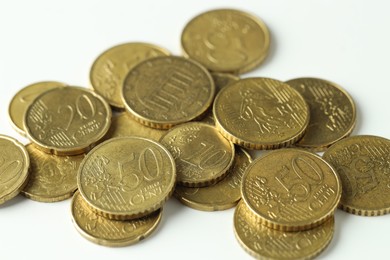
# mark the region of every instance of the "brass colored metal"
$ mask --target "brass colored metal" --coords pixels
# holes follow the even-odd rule
[[[0,205],[7,201],[19,194],[19,193],[27,183],[29,177],[28,172],[30,161],[26,148],[19,142],[11,137],[0,135]]]
[[[24,124],[27,136],[41,150],[48,153],[59,155],[72,155],[81,154],[89,150],[94,146],[96,142],[103,138],[110,126],[111,120],[111,109],[107,103],[103,98],[92,91],[84,88],[66,86],[68,87],[61,87],[45,92],[36,98],[26,111]]]
[[[338,176],[331,166],[315,154],[304,150],[294,149],[283,149],[270,152],[254,161],[247,169],[243,177],[242,184],[242,197],[246,204],[255,214],[258,218],[258,221],[271,228],[284,231],[295,231],[306,230],[320,225],[333,215],[341,196],[341,184]]]
[[[213,111],[217,127],[224,137],[230,140],[234,143],[249,149],[273,149],[283,147],[294,143],[302,137],[309,122],[309,108],[303,98],[298,92],[288,85],[277,80],[265,78],[248,78],[237,81],[222,89],[217,96],[214,102]]]
[[[335,169],[340,176],[343,190],[339,207],[344,210],[352,214],[367,216],[376,216],[390,213],[390,140],[381,137],[373,136],[353,136],[340,141],[331,146],[323,155],[323,159],[330,163]]]
[[[117,220],[124,220],[133,219],[145,216],[155,211],[161,207],[173,192],[176,179],[176,170],[173,158],[166,148],[154,141],[139,137],[118,137],[109,140],[99,145],[89,152],[83,161],[79,169],[77,180],[79,190],[81,194],[93,211],[104,217]]]
[[[79,192],[76,192],[73,197],[71,208],[73,222],[76,228],[81,235],[90,241],[100,245],[112,247],[120,247],[134,244],[142,240],[151,235],[151,234],[157,227],[161,220],[162,214],[162,208],[142,218],[124,221],[112,220],[102,217],[94,213],[83,199]]]
[[[161,47],[146,43],[136,42],[131,42],[112,47],[101,54],[95,61],[92,66],[90,73],[90,82],[94,90],[103,97],[105,98],[110,105],[118,109],[124,109],[124,105],[121,98],[121,90],[123,82],[127,74],[134,66],[147,59],[155,57],[170,55],[169,51]]]
[[[214,10],[203,13],[194,18],[187,24],[182,33],[181,43],[184,55],[198,61],[211,71],[240,74],[252,70],[261,64],[267,55],[270,44],[270,35],[265,23],[258,18],[242,11],[229,9],[222,9],[218,10]]]
[[[298,78],[285,82],[301,94],[309,105],[310,111],[310,121],[304,136],[294,146],[310,149],[314,151],[323,151],[334,143],[350,135],[354,128],[356,120],[356,110],[354,102],[348,93],[339,86],[334,83],[325,80],[314,78]]]
[[[233,144],[221,135],[220,135],[215,127],[207,124],[196,122],[191,122],[174,127],[169,131],[160,139],[160,143],[168,149],[175,159],[177,170],[177,183],[183,186],[190,187],[205,187],[216,183],[225,177],[233,162],[235,153]]]
[[[241,200],[241,194],[240,190],[242,177],[245,170],[251,162],[252,160],[249,154],[241,148],[237,147],[235,153],[234,161],[232,167],[229,169],[226,177],[217,183],[211,186],[200,188],[190,188],[177,185],[174,194],[183,204],[198,210],[209,211],[225,210],[233,207]]]
[[[125,79],[122,93],[126,109],[138,122],[150,127],[162,129],[168,129],[175,125],[196,119],[204,114],[211,105],[215,94],[215,85],[209,72],[199,64],[193,61],[180,57],[159,57],[144,61],[131,70]]]

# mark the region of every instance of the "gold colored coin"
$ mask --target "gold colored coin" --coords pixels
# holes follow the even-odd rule
[[[30,159],[30,168],[29,173],[30,175],[28,183],[21,192],[26,197],[39,202],[55,202],[64,200],[70,198],[77,189],[77,174],[79,166],[85,155],[71,156],[57,156],[45,153],[37,149],[32,143],[26,146]]]
[[[190,207],[198,210],[209,211],[225,210],[233,207],[238,203],[241,198],[240,190],[242,177],[245,170],[251,162],[252,160],[249,154],[241,148],[236,148],[234,161],[232,167],[230,168],[226,177],[217,183],[211,186],[200,188],[190,188],[182,186],[176,186],[174,194],[182,203]]]
[[[26,135],[24,128],[23,121],[23,117],[28,107],[33,101],[36,97],[45,92],[54,88],[66,86],[66,84],[58,82],[52,81],[46,82],[40,82],[29,85],[17,92],[11,101],[9,105],[9,110],[8,110],[11,123],[15,130],[20,134],[24,136]]]
[[[82,197],[78,191],[73,196],[71,208],[73,222],[76,228],[81,235],[90,241],[97,244],[112,247],[117,247],[131,245],[140,241],[151,235],[151,234],[157,227],[161,220],[162,214],[162,209],[159,209],[151,214],[139,219],[123,221],[107,219],[96,214],[92,211]]]
[[[119,137],[109,140],[99,145],[90,151],[80,166],[77,180],[79,189],[81,194],[91,208],[98,214],[111,219],[120,220],[133,219],[145,216],[162,207],[162,206],[172,193],[175,185],[176,177],[176,172],[174,160],[168,150],[158,143],[154,141],[139,137]]]
[[[247,169],[243,177],[241,190],[243,199],[249,208],[257,215],[260,222],[271,228],[284,231],[296,231],[309,229],[319,225],[328,219],[334,212],[340,200],[341,192],[341,184],[338,176],[331,166],[315,154],[307,151],[296,149],[283,149],[270,152],[254,161]]]
[[[108,101],[109,104],[114,107],[120,109],[124,109],[124,105],[121,96],[121,90],[123,82],[128,72],[135,66],[141,62],[152,57],[165,56],[171,54],[165,49],[148,43],[132,42],[115,46],[107,50],[98,57],[92,66],[90,73],[90,82],[94,90]]]
[[[166,133],[159,141],[168,149],[175,159],[177,170],[177,180],[178,184],[188,187],[203,187],[211,185],[217,182],[226,176],[227,172],[233,163],[235,153],[233,144],[221,135],[218,132],[214,127],[207,124],[197,122],[193,122],[177,126]]]
[[[29,176],[28,172],[30,161],[26,148],[22,144],[16,140],[10,137],[4,135],[0,135],[0,205],[18,195],[23,188],[27,182]]]
[[[180,57],[159,57],[144,61],[131,70],[125,79],[122,93],[126,109],[137,121],[150,127],[162,129],[168,129],[175,125],[196,119],[204,114],[211,105],[215,94],[215,86],[211,76],[208,71],[196,62]]]
[[[341,178],[342,188],[342,194],[340,204],[340,208],[350,213],[365,216],[376,216],[390,213],[390,140],[381,137],[373,136],[353,136],[340,141],[331,146],[323,155],[323,159],[330,163],[335,169]]]
[[[292,259],[312,259],[325,250],[332,240],[334,232],[334,218],[333,216],[323,224],[315,228],[303,231],[291,232],[282,231],[271,229],[257,222],[251,211],[250,211],[242,200],[235,209],[234,218],[234,228],[236,237],[243,249],[257,259],[283,259],[287,260]]]
[[[257,67],[267,56],[270,44],[270,35],[266,26],[260,19],[242,11],[229,9],[221,9],[219,10],[214,10],[203,13],[194,18],[187,24],[182,33],[181,43],[184,55],[198,61],[211,71],[233,73],[243,73],[251,70]]]
[[[87,151],[106,134],[110,126],[111,118],[111,110],[108,104],[103,98],[91,91],[84,88],[67,86],[69,87],[60,87],[46,92],[37,97],[32,103],[26,111],[24,124],[27,135],[32,142],[42,151],[58,155],[70,155],[81,154]]]
[[[283,147],[292,144],[301,138],[309,122],[309,108],[303,98],[298,92],[288,85],[277,80],[265,78],[247,78],[231,84],[220,91],[214,102],[213,111],[217,127],[223,135],[234,143],[249,149],[273,149]]]
[[[313,78],[298,78],[285,82],[300,93],[308,104],[310,109],[310,121],[303,138],[298,141],[295,146],[304,148],[308,148],[315,151],[323,151],[332,144],[350,135],[354,128],[356,119],[356,110],[354,102],[348,93],[339,86],[334,83],[325,80]]]

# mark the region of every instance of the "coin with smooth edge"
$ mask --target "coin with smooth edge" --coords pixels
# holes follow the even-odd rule
[[[84,88],[67,86],[68,87],[60,87],[46,92],[37,97],[28,108],[25,114],[24,120],[24,124],[28,138],[41,150],[48,153],[59,155],[74,155],[81,154],[91,149],[107,132],[110,126],[111,120],[111,109],[107,102],[100,96],[92,91]]]
[[[229,85],[221,90],[215,99],[213,109],[214,116],[216,121],[216,126],[223,135],[234,143],[249,149],[274,149],[284,147],[294,143],[302,137],[309,122],[309,108],[303,98],[298,92],[288,85],[280,81],[267,78],[246,78],[238,81]]]
[[[170,196],[173,192],[176,179],[176,170],[174,160],[171,154],[160,144],[151,140],[139,137],[118,137],[104,142],[91,150],[85,158],[80,166],[77,180],[79,191],[90,207],[98,214],[111,219],[120,220],[124,220],[133,219],[145,216],[160,208]]]
[[[251,211],[250,211],[242,200],[235,209],[234,218],[234,231],[237,239],[245,251],[257,259],[279,259],[283,260],[296,259],[312,259],[325,250],[332,240],[334,232],[334,218],[333,216],[323,224],[315,228],[303,231],[291,232],[282,231],[271,229],[257,222]]]
[[[23,117],[28,107],[32,102],[35,98],[46,91],[59,87],[67,86],[66,84],[58,82],[52,81],[45,82],[39,82],[29,85],[17,92],[10,102],[8,110],[10,120],[13,127],[18,133],[24,136],[26,135],[24,128],[23,122],[24,118]]]
[[[3,135],[0,135],[0,205],[18,195],[19,193],[27,183],[29,176],[28,172],[30,161],[27,151],[23,144],[11,137]]]
[[[134,244],[150,236],[157,227],[161,220],[162,216],[162,208],[142,218],[124,221],[115,220],[111,220],[98,215],[89,208],[79,192],[76,192],[73,197],[71,206],[72,220],[77,230],[83,237],[92,242],[103,246],[116,247],[126,246]]]
[[[294,145],[298,147],[307,148],[314,151],[323,151],[334,143],[350,135],[354,128],[356,120],[356,110],[354,102],[349,94],[339,86],[334,83],[325,80],[314,78],[298,78],[285,82],[300,93],[308,104],[310,109],[310,121],[304,136]]]
[[[162,129],[168,129],[175,125],[196,119],[203,115],[212,104],[215,93],[215,85],[209,72],[198,63],[181,57],[169,56],[171,57],[160,57],[147,60],[139,64],[130,71],[125,80],[122,91],[122,97],[124,101],[126,109],[138,122],[150,127]]]
[[[341,185],[339,177],[332,167],[320,157],[313,153],[304,150],[296,149],[283,149],[270,152],[254,161],[247,169],[243,177],[241,190],[243,199],[247,205],[258,218],[259,222],[271,228],[284,231],[293,231],[306,230],[319,225],[326,221],[334,212],[340,200],[341,192]]]
[[[333,145],[324,153],[323,158],[332,165],[340,176],[343,190],[339,206],[342,209],[352,214],[367,216],[376,216],[390,213],[390,140],[380,137],[379,136],[355,136],[349,137],[338,142]]]
[[[245,170],[252,160],[249,154],[241,148],[237,147],[235,152],[235,156],[233,164],[229,170],[226,177],[217,183],[213,185],[201,188],[192,188],[181,186],[176,186],[174,194],[175,197],[184,204],[190,207],[198,210],[209,211],[225,210],[233,207],[238,203],[241,198],[241,194],[240,190],[242,177]]]
[[[182,48],[184,55],[198,61],[211,71],[217,72],[238,73],[243,73],[252,70],[262,63],[268,53],[270,42],[270,34],[264,22],[252,15],[238,10],[228,9],[220,9],[206,12],[199,15],[194,18],[187,24],[182,33],[181,40]]]
[[[170,54],[168,50],[152,44],[139,42],[131,42],[115,46],[102,53],[95,61],[92,66],[90,73],[90,82],[93,89],[99,94],[106,99],[109,104],[115,108],[124,109],[124,105],[121,98],[121,90],[124,79],[129,71],[136,65],[144,60],[154,57],[165,56]]]
[[[21,192],[21,194],[33,200],[41,202],[55,202],[64,200],[70,198],[77,189],[77,174],[79,166],[85,155],[69,156],[59,156],[48,154],[37,149],[33,144],[28,144],[26,148],[29,154],[30,160],[29,179],[27,184]]]

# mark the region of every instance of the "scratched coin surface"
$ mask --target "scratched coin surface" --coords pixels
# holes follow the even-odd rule
[[[138,218],[147,215],[160,208],[170,196],[173,192],[176,179],[176,171],[173,156],[160,144],[151,140],[139,137],[118,137],[109,140],[99,145],[90,151],[80,166],[77,180],[80,193],[93,210],[98,214],[111,219],[122,220]]]
[[[247,253],[258,259],[283,259],[287,260],[292,259],[312,259],[325,250],[332,240],[334,232],[334,218],[333,216],[323,224],[315,228],[303,231],[291,232],[281,231],[269,228],[257,222],[251,211],[250,211],[242,200],[235,209],[234,218],[234,229],[236,237],[240,244]]]
[[[300,94],[290,86],[280,81],[267,78],[246,78],[238,81],[229,85],[221,90],[214,101],[213,111],[217,127],[223,135],[234,143],[249,149],[273,149],[283,147],[292,144],[302,137],[309,122],[309,107]]]
[[[120,109],[124,109],[124,105],[121,98],[121,90],[123,81],[127,74],[134,66],[143,61],[152,57],[165,56],[171,54],[165,49],[151,44],[139,42],[132,42],[115,46],[102,53],[95,61],[92,66],[90,73],[90,83],[95,91],[106,99],[109,104],[114,107]]]
[[[188,187],[205,187],[213,184],[225,177],[233,162],[235,152],[233,144],[217,132],[215,127],[207,124],[196,122],[191,122],[177,126],[169,131],[160,139],[160,143],[168,149],[175,159],[177,170],[177,180],[178,184]]]
[[[211,211],[223,210],[231,208],[235,206],[241,198],[240,190],[242,177],[245,170],[251,162],[252,160],[249,154],[241,148],[236,148],[234,161],[233,164],[229,170],[226,177],[214,185],[201,188],[192,188],[181,186],[176,186],[174,194],[182,203],[190,207],[198,210]]]
[[[37,149],[32,143],[26,146],[30,159],[29,180],[27,184],[21,192],[25,196],[33,200],[43,202],[55,202],[64,200],[70,198],[77,189],[77,174],[80,164],[84,157],[84,155],[72,156],[59,156],[48,154]]]
[[[215,94],[215,85],[209,72],[196,62],[180,57],[159,57],[144,61],[131,70],[125,79],[122,92],[126,110],[138,121],[143,124],[154,128],[167,129],[175,125],[196,119],[204,114],[211,105]]]
[[[115,220],[111,220],[98,215],[90,209],[78,191],[73,195],[71,210],[73,223],[80,234],[91,242],[101,245],[115,247],[125,246],[134,244],[144,239],[152,234],[152,233],[157,227],[161,220],[162,214],[162,209],[158,209],[157,211],[139,219],[123,221]]]
[[[26,148],[19,142],[11,137],[0,135],[0,205],[18,195],[23,188],[27,182],[29,176],[28,172],[30,161]]]
[[[229,9],[221,9],[206,12],[199,15],[194,18],[187,24],[182,33],[181,43],[184,55],[198,61],[211,71],[219,72],[238,73],[243,73],[251,70],[257,67],[267,56],[270,44],[270,35],[265,23],[258,18],[242,11]]]
[[[40,149],[45,152],[60,155],[70,155],[81,154],[87,151],[106,134],[110,126],[111,120],[111,108],[103,98],[92,91],[81,87],[60,87],[46,92],[37,97],[29,107],[26,112],[24,119],[24,123],[27,135],[32,142]]]
[[[348,93],[339,86],[334,83],[325,80],[314,78],[298,78],[285,82],[300,93],[308,104],[310,109],[310,121],[304,136],[294,145],[299,147],[306,148],[317,151],[322,151],[334,143],[350,135],[354,128],[356,119],[356,110],[354,102]]]
[[[247,169],[243,177],[241,190],[243,199],[249,208],[258,216],[258,221],[269,227],[284,231],[296,231],[309,229],[319,225],[328,219],[334,212],[340,200],[341,192],[341,184],[338,176],[332,167],[317,155],[308,151],[296,149],[283,149],[270,152],[254,161]]]
[[[323,155],[323,159],[330,163],[335,169],[341,178],[342,188],[342,195],[340,203],[340,208],[352,214],[367,216],[374,216],[386,214],[390,213],[390,140],[381,137],[373,136],[353,136],[340,141],[331,146]]]

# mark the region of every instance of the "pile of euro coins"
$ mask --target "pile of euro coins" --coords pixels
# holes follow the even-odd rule
[[[222,9],[205,12],[190,20],[183,30],[181,41],[184,57],[174,56],[166,49],[148,43],[132,42],[115,46],[102,53],[93,63],[90,73],[91,89],[78,87],[55,81],[35,83],[20,90],[10,102],[9,109],[11,123],[19,133],[28,137],[32,142],[25,146],[10,137],[0,135],[0,203],[4,203],[20,193],[33,200],[43,202],[56,202],[72,197],[71,212],[73,223],[82,236],[95,243],[107,246],[123,246],[135,243],[150,235],[157,227],[162,217],[164,204],[172,195],[185,205],[198,210],[208,211],[225,210],[236,206],[233,224],[238,242],[248,253],[257,258],[288,259],[308,259],[318,256],[331,241],[334,231],[334,213],[337,207],[353,214],[368,216],[384,215],[390,211],[390,139],[374,136],[350,136],[355,126],[356,108],[351,96],[341,87],[330,81],[314,78],[300,78],[284,81],[264,77],[240,78],[241,74],[257,68],[266,57],[271,43],[269,32],[264,22],[252,15],[238,10]],[[268,150],[254,160],[247,150]],[[322,158],[314,152],[324,152]]]

